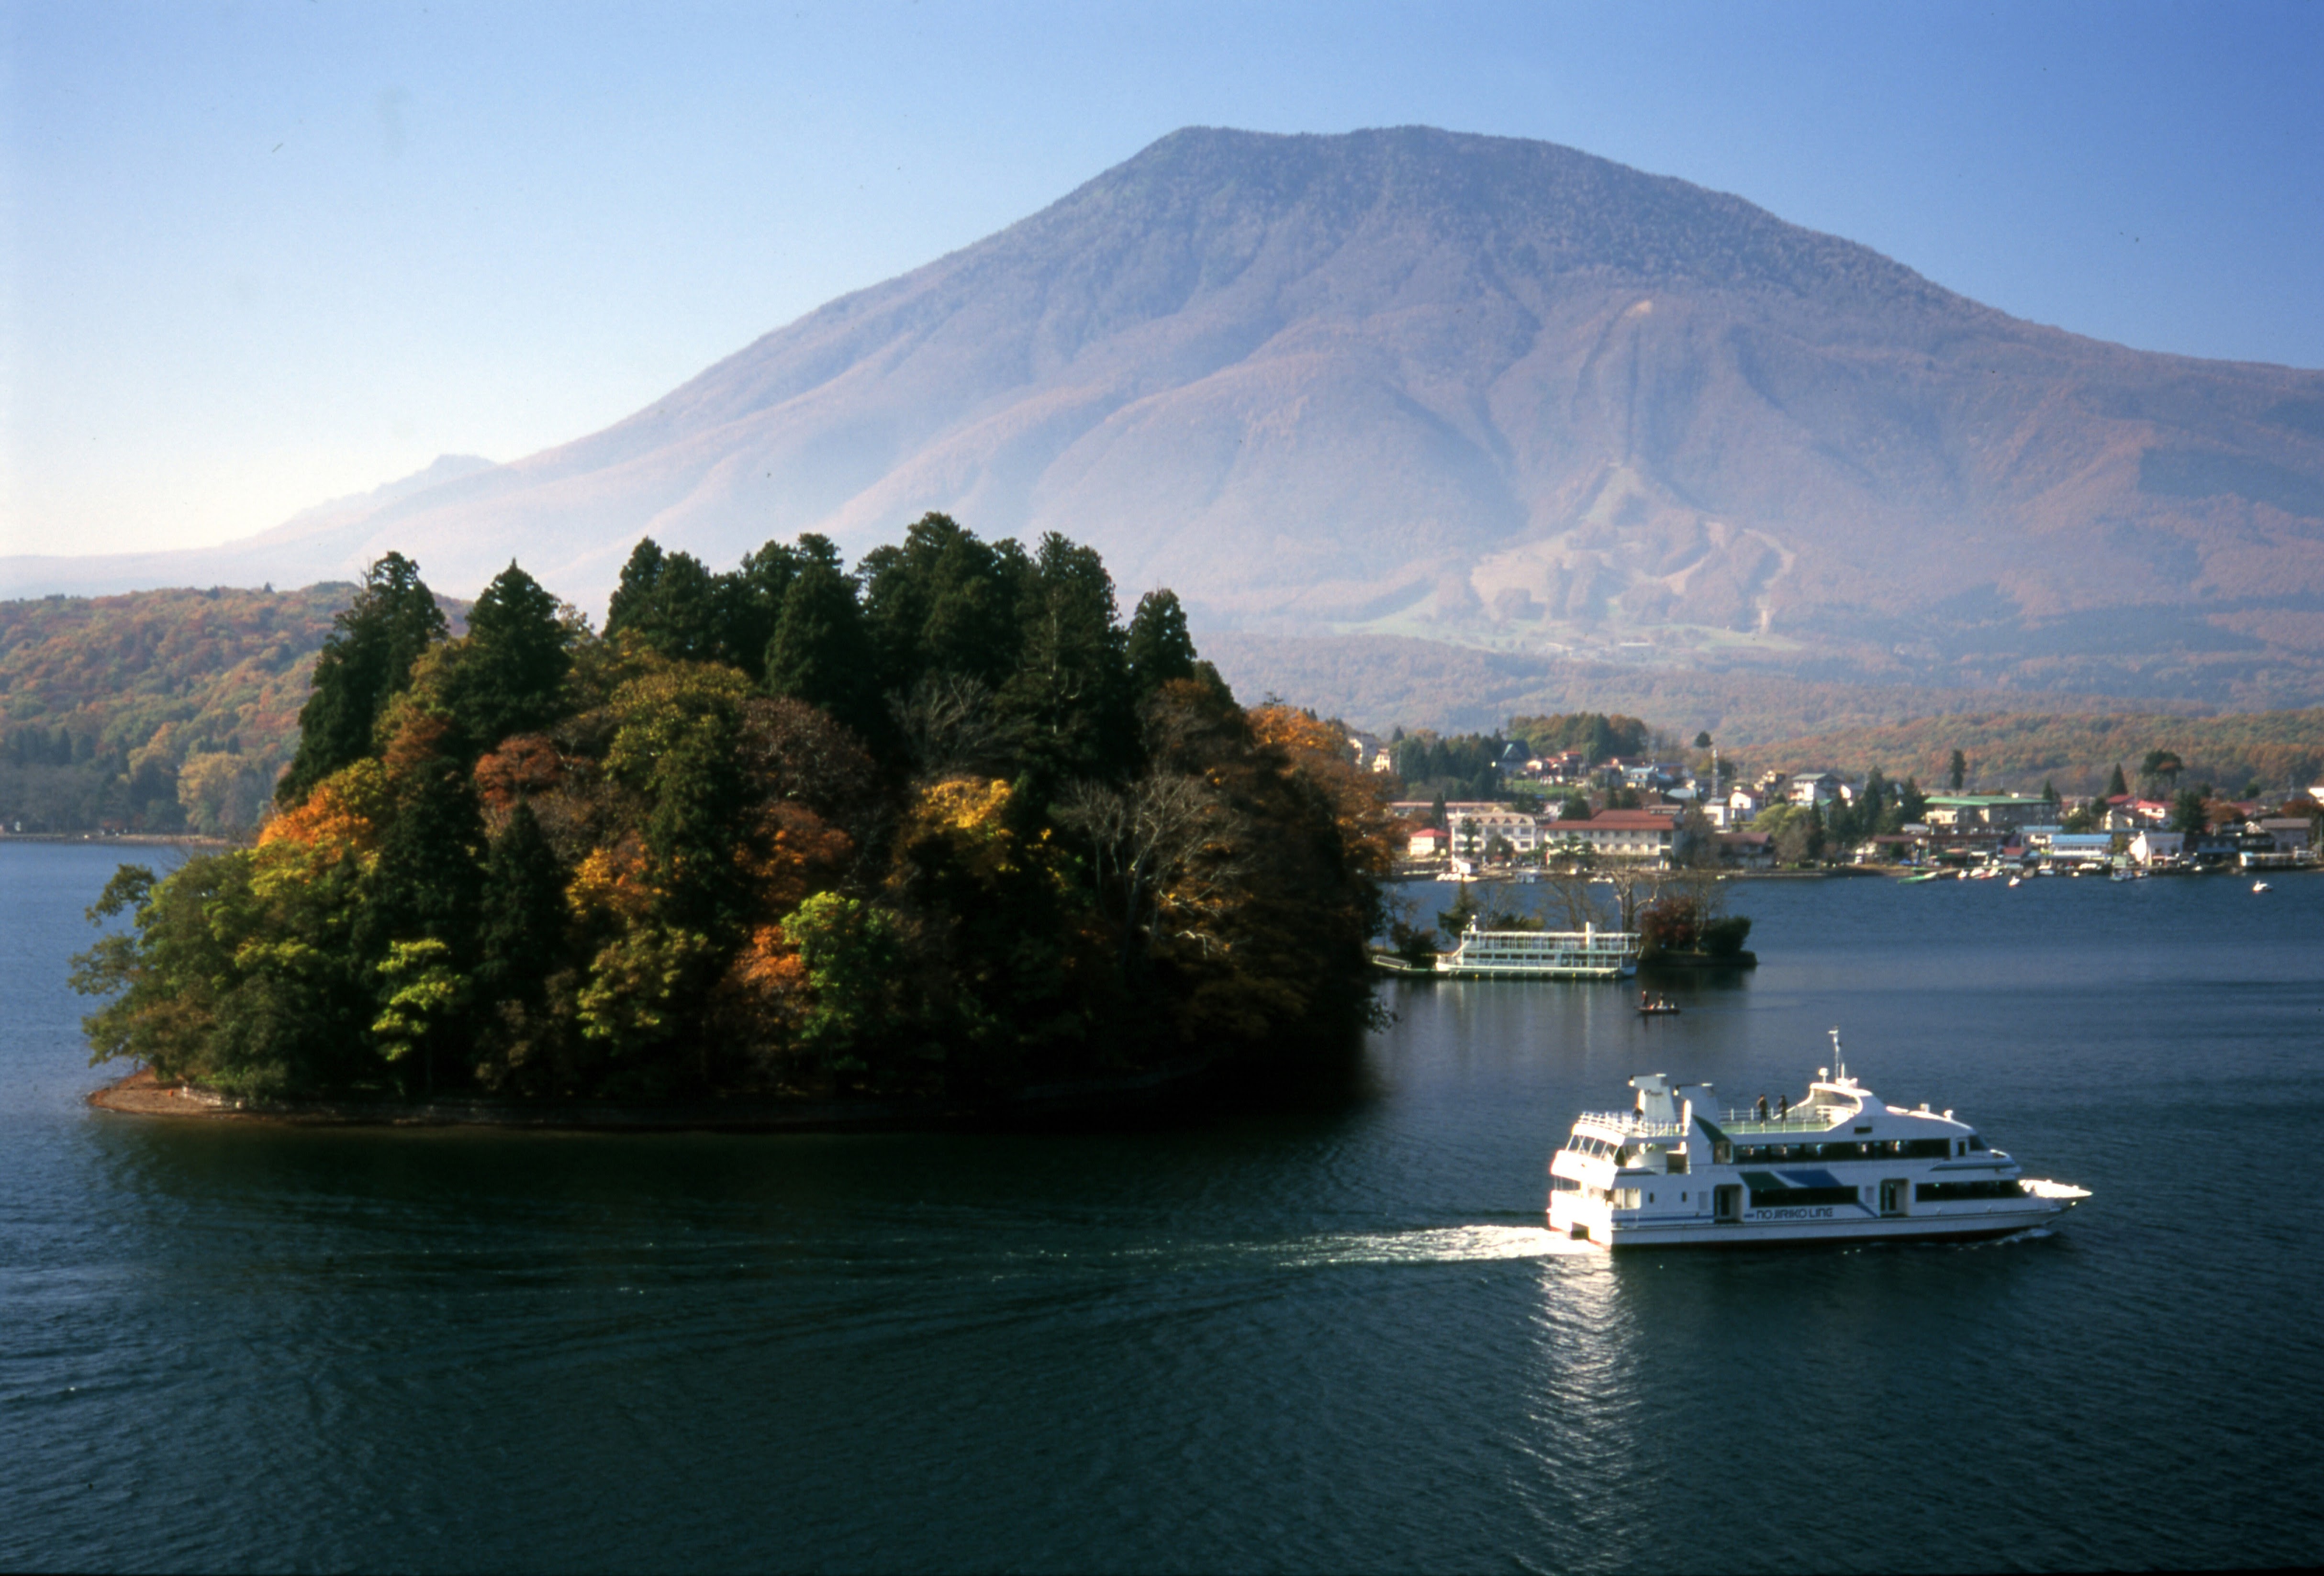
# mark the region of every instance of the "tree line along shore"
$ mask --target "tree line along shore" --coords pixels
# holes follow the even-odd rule
[[[509,1102],[864,1099],[971,1103],[1199,1063],[1231,1077],[1351,1041],[1374,1013],[1364,947],[1381,926],[1391,823],[1378,779],[1351,769],[1334,726],[1285,705],[1242,706],[1196,651],[1171,593],[1148,594],[1124,623],[1099,556],[1054,534],[1027,551],[932,515],[852,567],[821,538],[770,543],[724,574],[645,541],[630,558],[601,634],[513,564],[472,605],[457,639],[413,563],[383,558],[324,641],[272,815],[253,844],[195,857],[166,878],[124,865],[91,912],[128,921],[78,959],[74,984],[103,1003],[86,1021],[94,1054],[246,1102],[481,1098]]]
[[[300,589],[179,588],[105,596],[0,601],[0,836],[41,834],[252,836],[271,811],[272,788],[298,747],[300,716],[320,647],[358,587],[327,583]],[[1845,708],[1831,686],[1796,686],[1790,720],[1683,685],[1674,672],[1656,715],[1695,715],[1756,770],[1880,770],[1893,781],[1941,785],[1952,751],[1967,753],[1973,789],[2035,791],[2047,782],[2070,797],[2098,792],[2113,770],[2160,751],[2184,762],[2179,787],[2212,783],[2224,797],[2249,799],[2255,780],[2272,791],[2324,775],[2324,709],[2197,715],[2164,709],[2095,711],[2061,696],[2054,710],[1948,711],[1958,697],[1928,692],[1929,714],[1914,721],[1836,731],[1821,719]],[[1393,752],[1408,793],[1476,798],[1475,779],[1499,746],[1670,760],[1697,724],[1675,733],[1630,718],[1579,710],[1559,716],[1514,715],[1496,735],[1441,734],[1427,728],[1433,700],[1402,701],[1408,746]],[[1248,665],[1235,680],[1245,692],[1308,696],[1314,659],[1293,662],[1280,639],[1259,653],[1231,641]],[[1887,714],[1913,704],[1910,696],[1867,689],[1865,705]],[[467,603],[438,594],[451,633],[463,632]],[[1611,672],[1591,684],[1605,697],[1637,691]],[[1592,733],[1600,724],[1635,724],[1636,735]],[[1315,646],[1353,659],[1344,640]]]

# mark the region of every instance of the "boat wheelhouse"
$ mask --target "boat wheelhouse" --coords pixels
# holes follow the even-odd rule
[[[1506,978],[1569,980],[1612,980],[1635,975],[1641,938],[1636,933],[1600,930],[1591,926],[1579,932],[1486,930],[1472,926],[1461,934],[1456,949],[1435,959],[1434,973],[1457,978]]]
[[[1953,1115],[1887,1105],[1846,1073],[1834,1029],[1834,1067],[1820,1068],[1803,1101],[1720,1110],[1710,1084],[1674,1084],[1665,1074],[1634,1076],[1632,1111],[1582,1114],[1550,1163],[1549,1222],[1553,1231],[1610,1247],[1988,1238],[2047,1224],[2089,1194],[2080,1187],[2024,1177],[2016,1162]]]

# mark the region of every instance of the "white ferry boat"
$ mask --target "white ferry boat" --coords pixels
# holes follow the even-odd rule
[[[1435,959],[1434,972],[1448,977],[1575,980],[1609,980],[1635,975],[1641,939],[1637,933],[1597,930],[1593,926],[1578,932],[1485,930],[1472,926],[1461,934],[1456,949]]]
[[[2017,1163],[1948,1112],[1889,1106],[1846,1074],[1834,1029],[1835,1065],[1820,1069],[1803,1101],[1719,1111],[1710,1084],[1677,1085],[1659,1073],[1632,1078],[1636,1107],[1628,1112],[1583,1114],[1550,1163],[1549,1224],[1554,1231],[1612,1248],[1987,1238],[2047,1224],[2089,1194],[2080,1187],[2023,1177]]]

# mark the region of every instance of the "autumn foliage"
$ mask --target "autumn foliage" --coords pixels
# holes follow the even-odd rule
[[[1196,1062],[1253,1065],[1346,1036],[1368,1018],[1364,942],[1376,930],[1393,843],[1375,779],[1350,769],[1342,729],[1279,705],[1245,711],[1194,651],[1174,597],[1154,593],[1124,627],[1097,556],[1054,536],[1028,553],[932,516],[851,571],[817,539],[769,545],[724,575],[645,543],[599,636],[512,567],[472,609],[467,636],[448,638],[411,564],[383,559],[326,647],[283,805],[254,846],[195,861],[165,881],[125,869],[98,907],[134,920],[83,957],[78,983],[108,1000],[88,1022],[95,1051],[252,1096],[487,1093],[515,1100],[853,1094],[976,1101],[1026,1086]]]

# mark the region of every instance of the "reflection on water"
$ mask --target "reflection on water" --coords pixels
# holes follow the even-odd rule
[[[1351,1234],[1295,1246],[1285,1253],[1282,1262],[1293,1267],[1352,1264],[1443,1264],[1545,1258],[1596,1256],[1589,1245],[1554,1235],[1545,1228],[1474,1225],[1381,1234]]]
[[[2312,1315],[2324,1283],[2302,1220],[2250,1207],[2246,1178],[2219,1165],[2259,1112],[2292,1133],[2324,1116],[2324,991],[2311,956],[2324,881],[2287,880],[2264,915],[2203,883],[2036,883],[2012,895],[1851,882],[1747,889],[1757,972],[1669,983],[1685,1015],[1641,1022],[1633,988],[1471,982],[1383,987],[1397,1018],[1347,1075],[1244,1114],[1107,1133],[762,1136],[336,1131],[153,1124],[92,1115],[61,965],[109,860],[0,846],[8,1018],[0,1037],[0,1566],[530,1567],[1866,1569],[2311,1562],[2324,1556],[2324,1511],[2298,1488],[2324,1470],[2324,1340]],[[1996,1245],[1611,1257],[1545,1230],[1545,1161],[1577,1110],[1622,1105],[1631,1074],[1661,1070],[1741,1099],[1803,1088],[1839,1022],[1855,1069],[1892,1101],[1957,1107],[2034,1168],[2096,1191],[2064,1228]],[[2275,1157],[2286,1189],[2317,1190],[2311,1146]]]

